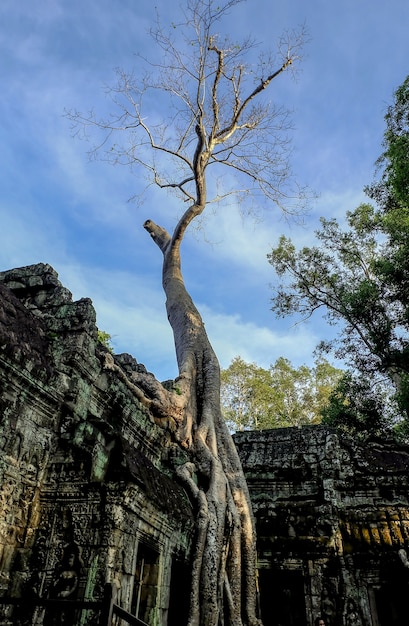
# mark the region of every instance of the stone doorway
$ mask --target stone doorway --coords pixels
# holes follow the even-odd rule
[[[407,576],[400,574],[400,576],[395,576],[389,581],[376,590],[375,594],[378,622],[379,626],[401,626],[409,622],[409,584]]]
[[[138,552],[135,570],[135,582],[131,608],[131,613],[148,624],[152,622],[152,614],[155,610],[156,604],[158,585],[159,559],[159,553],[152,548],[140,542],[138,548]]]
[[[190,595],[191,583],[191,569],[189,564],[175,557],[172,562],[168,619],[167,626],[179,626],[187,623],[188,619]]]
[[[259,569],[260,606],[261,616],[264,626],[306,626],[306,611],[305,602],[304,583],[302,572],[296,571],[265,569]]]

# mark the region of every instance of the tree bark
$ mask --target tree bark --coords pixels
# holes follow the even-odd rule
[[[237,451],[221,412],[220,399],[220,366],[206,333],[203,321],[184,285],[180,264],[180,242],[182,237],[177,232],[171,237],[166,231],[149,220],[143,224],[163,253],[163,286],[166,296],[166,306],[169,322],[173,330],[179,375],[175,382],[183,401],[183,409],[177,421],[174,436],[178,443],[188,451],[191,461],[178,470],[179,477],[184,481],[195,504],[197,515],[197,530],[192,565],[189,620],[188,626],[217,626],[223,624],[234,626],[254,626],[259,623],[256,614],[256,557],[254,524],[248,490]]]

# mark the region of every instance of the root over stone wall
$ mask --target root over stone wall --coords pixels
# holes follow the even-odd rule
[[[133,373],[147,370],[129,354],[111,355],[98,340],[95,311],[89,298],[73,301],[71,293],[62,286],[54,269],[45,263],[0,272],[0,596],[23,600],[21,606],[0,605],[0,625],[23,624],[45,626],[57,623],[98,624],[98,615],[87,609],[61,615],[47,614],[42,607],[26,609],[23,602],[29,598],[101,599],[106,582],[115,586],[117,604],[152,626],[182,626],[186,622],[191,550],[195,530],[192,506],[175,470],[187,460],[168,432],[157,425],[128,382]],[[409,612],[409,448],[386,441],[374,441],[363,446],[326,428],[319,426],[235,434],[235,441],[246,474],[256,520],[261,615],[265,626],[312,626],[315,616],[324,615],[327,626],[395,626],[406,623]],[[106,367],[107,355],[115,367]]]

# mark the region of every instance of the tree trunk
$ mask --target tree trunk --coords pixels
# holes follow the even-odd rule
[[[169,322],[173,330],[179,375],[175,382],[184,404],[175,429],[175,439],[189,454],[191,462],[180,468],[178,474],[188,488],[194,500],[197,516],[197,533],[193,556],[189,622],[189,626],[245,625],[252,626],[258,623],[256,615],[256,557],[254,524],[247,485],[236,449],[221,412],[220,399],[220,370],[218,361],[207,336],[202,319],[185,287],[181,272],[179,244],[162,229],[149,220],[144,226],[163,252],[163,287],[167,298],[166,305]]]

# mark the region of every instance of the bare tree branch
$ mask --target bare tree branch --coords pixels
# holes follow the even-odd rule
[[[282,41],[285,51],[276,62],[256,66],[247,62],[247,55],[255,50],[255,42],[248,40],[239,45],[221,39],[215,30],[218,21],[242,1],[229,0],[220,6],[213,0],[186,0],[185,19],[165,32],[159,22],[150,34],[161,51],[160,62],[144,60],[147,73],[135,75],[117,70],[117,84],[106,91],[114,105],[114,112],[103,119],[91,113],[67,112],[75,134],[86,137],[91,127],[98,135],[89,155],[115,163],[121,163],[148,174],[150,184],[175,192],[186,203],[172,233],[149,219],[143,225],[163,254],[162,278],[168,319],[173,331],[179,375],[175,382],[176,394],[135,373],[128,385],[138,399],[155,412],[156,421],[170,429],[175,441],[189,454],[189,461],[177,473],[189,488],[197,508],[196,537],[192,558],[189,626],[259,626],[256,610],[256,560],[254,524],[249,493],[237,453],[221,411],[220,398],[220,366],[209,341],[202,318],[185,287],[182,274],[180,247],[187,229],[201,217],[207,205],[232,195],[239,199],[261,194],[287,212],[303,207],[305,192],[293,183],[289,161],[289,114],[280,106],[273,106],[263,97],[274,81],[298,60],[304,32]],[[212,192],[218,176],[227,171],[234,175],[226,178],[220,191]],[[107,360],[106,367],[117,369],[115,362]]]

